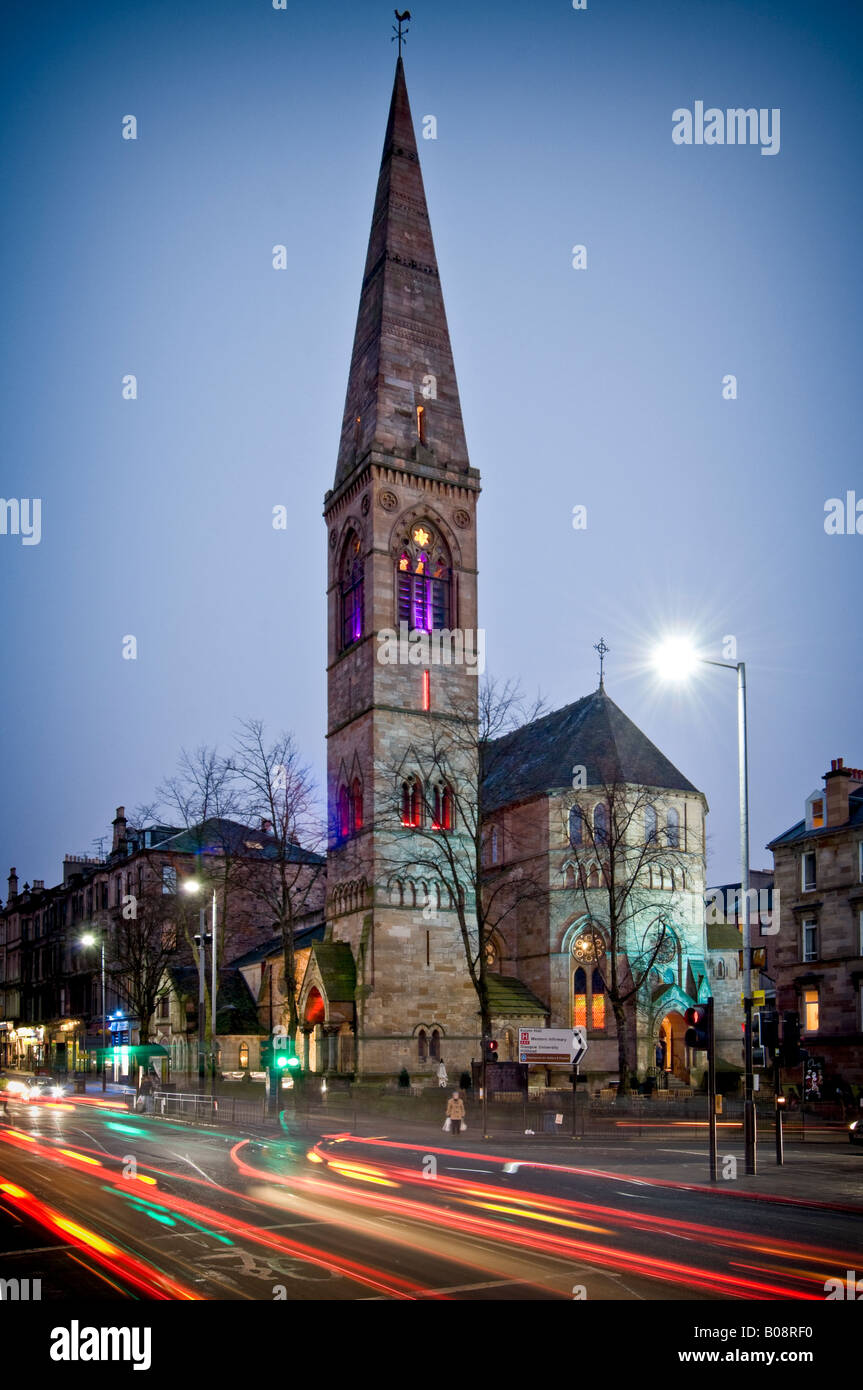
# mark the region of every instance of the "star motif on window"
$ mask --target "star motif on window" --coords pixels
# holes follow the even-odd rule
[[[419,546],[423,547],[427,546],[430,539],[430,535],[428,531],[421,527],[417,527],[413,533],[413,539]]]

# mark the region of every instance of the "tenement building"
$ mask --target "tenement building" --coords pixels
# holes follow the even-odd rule
[[[845,767],[842,759],[833,759],[820,787],[806,798],[803,818],[770,843],[775,865],[774,881],[781,900],[780,928],[771,953],[779,1009],[800,1012],[803,1045],[812,1056],[823,1060],[825,1073],[852,1085],[863,1083],[863,769]]]

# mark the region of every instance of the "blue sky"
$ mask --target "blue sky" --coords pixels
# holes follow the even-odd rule
[[[737,875],[735,691],[732,673],[713,671],[686,692],[658,687],[644,660],[656,636],[684,625],[718,658],[723,636],[735,635],[750,682],[753,866],[770,865],[764,842],[793,822],[833,756],[862,764],[858,603],[863,537],[824,534],[824,501],[863,486],[858,443],[861,179],[861,8],[850,4],[684,2],[456,4],[416,7],[404,59],[415,122],[434,113],[439,137],[420,146],[472,462],[480,471],[480,601],[490,668],[563,705],[596,687],[595,641],[606,637],[608,692],[708,797],[712,881]],[[6,2],[1,23],[3,346],[3,497],[42,498],[41,544],[0,535],[3,769],[0,868],[56,882],[63,853],[90,851],[118,805],[145,802],[185,745],[228,742],[239,716],[293,729],[312,763],[323,770],[325,719],[325,491],[332,483],[353,329],[394,63],[388,7],[339,1],[274,11],[269,0],[150,0],[143,6]],[[781,109],[781,152],[768,158],[755,147],[674,145],[671,111],[695,104]],[[139,400],[121,400],[123,374],[138,376]],[[288,530],[271,529],[272,506],[289,505]],[[273,244],[288,246],[288,270],[271,269]],[[724,374],[738,376],[738,400],[721,399]],[[588,269],[572,270],[571,247],[588,246]],[[138,140],[121,140],[122,117],[137,116]],[[137,636],[138,660],[122,660],[124,635]],[[575,504],[588,506],[586,531],[571,526]]]

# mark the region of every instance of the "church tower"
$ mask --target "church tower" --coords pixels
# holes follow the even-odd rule
[[[432,722],[454,703],[476,702],[478,675],[469,663],[419,664],[409,659],[408,643],[385,642],[385,634],[465,632],[470,646],[477,628],[476,512],[480,476],[469,464],[453,358],[403,67],[399,56],[386,130],[361,291],[333,489],[325,496],[324,513],[328,534],[328,785],[329,831],[326,939],[314,951],[301,996],[306,1031],[317,1021],[330,1037],[326,1065],[368,1076],[393,1075],[405,1066],[412,1075],[431,1075],[441,1055],[454,1078],[479,1052],[479,1017],[457,921],[446,901],[432,904],[418,874],[398,869],[399,842],[406,865],[417,853],[408,842],[417,817],[448,816],[444,787],[429,785],[420,750],[429,746]]]

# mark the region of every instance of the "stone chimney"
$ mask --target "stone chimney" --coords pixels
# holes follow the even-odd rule
[[[831,759],[831,770],[824,775],[826,808],[825,827],[834,827],[846,824],[849,818],[849,799],[851,792],[863,783],[863,770],[856,768],[845,768],[843,758]]]
[[[113,835],[112,852],[115,854],[121,851],[125,846],[127,838],[127,822],[125,816],[125,809],[123,805],[116,808],[116,816],[113,822]]]
[[[32,887],[34,893],[40,892],[38,893],[44,892],[45,885],[44,880],[34,879]]]
[[[261,818],[260,828],[262,832],[269,834],[273,833],[273,822],[265,818]]]
[[[18,878],[16,868],[12,867],[9,872],[8,881],[8,887],[7,900],[11,903],[12,899],[18,895]]]

